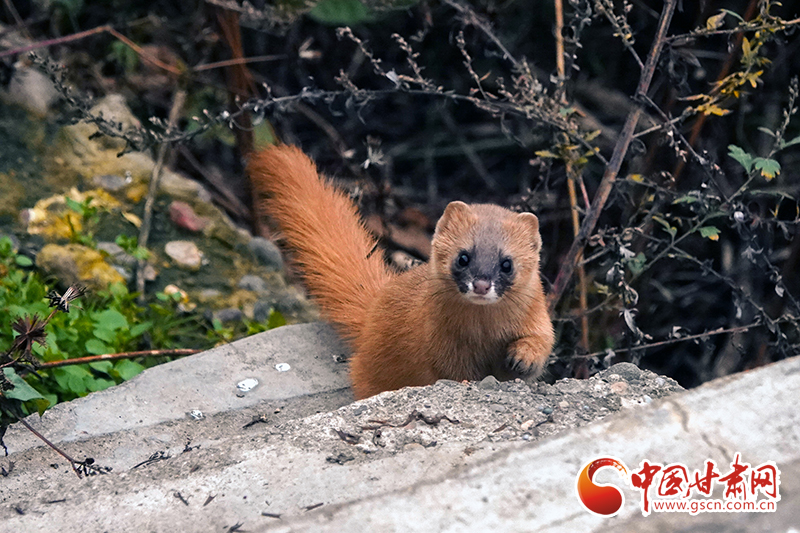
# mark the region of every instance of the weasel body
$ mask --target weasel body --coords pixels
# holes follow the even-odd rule
[[[323,312],[354,349],[349,368],[355,396],[360,399],[388,390],[432,384],[438,379],[479,380],[491,374],[501,379],[542,372],[555,338],[547,311],[539,270],[540,239],[537,216],[529,213],[515,213],[495,205],[451,202],[436,225],[430,262],[399,274],[390,271],[375,250],[376,242],[364,226],[351,199],[318,174],[315,164],[298,148],[284,145],[271,147],[253,155],[247,167],[256,193],[263,196],[261,206],[278,224],[295,255],[310,293],[315,296]]]

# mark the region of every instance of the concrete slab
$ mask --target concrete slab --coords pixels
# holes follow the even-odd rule
[[[642,460],[683,463],[697,469],[708,457],[724,465],[738,450],[752,464],[774,459],[789,477],[800,471],[800,417],[791,400],[800,392],[800,358],[715,382],[683,394],[673,381],[623,363],[585,381],[565,380],[552,385],[487,380],[468,384],[443,381],[429,387],[403,389],[352,403],[342,366],[330,357],[342,347],[324,326],[305,326],[268,332],[232,354],[228,347],[166,365],[180,368],[152,369],[127,385],[61,408],[43,426],[46,433],[58,427],[63,450],[79,459],[90,457],[113,472],[80,479],[48,448],[19,445],[22,433],[12,432],[6,441],[16,452],[0,460],[0,493],[0,532],[185,531],[600,531],[611,527],[625,531],[666,531],[729,524],[743,531],[774,530],[796,520],[798,477],[781,485],[783,499],[774,515],[641,516],[636,493],[623,487],[627,500],[622,514],[609,520],[585,512],[574,495],[578,470],[595,456],[614,455],[635,469]],[[234,383],[252,375],[269,386],[257,400],[236,397]],[[298,375],[294,377],[273,370],[277,362],[288,362]],[[185,413],[201,404],[207,416],[196,421]],[[134,404],[131,416],[115,417],[113,411]],[[97,400],[92,410],[79,405]],[[98,416],[105,424],[83,419]],[[100,413],[108,404],[113,414]],[[74,428],[93,428],[84,434]]]
[[[329,326],[321,323],[284,327],[240,340],[197,355],[148,369],[138,376],[116,387],[59,405],[46,412],[43,417],[29,417],[28,422],[54,442],[66,442],[184,419],[194,410],[208,416],[221,412],[246,408],[263,402],[287,399],[350,388],[345,360],[347,350]],[[23,427],[16,425],[9,429],[4,439],[11,453],[43,444]],[[243,395],[237,388],[238,382],[255,378],[259,385]],[[280,371],[275,368],[279,364],[289,364],[288,370]]]
[[[321,509],[310,516],[264,526],[257,531],[313,531],[318,532],[371,531],[443,532],[456,531],[536,531],[559,532],[592,531],[740,531],[745,532],[796,531],[800,520],[800,412],[795,404],[800,390],[800,358],[796,357],[757,370],[720,379],[693,390],[615,416],[528,447],[505,449],[480,464],[433,482],[420,483],[411,488],[328,509]],[[773,460],[783,472],[780,501],[776,513],[714,513],[695,517],[678,514],[641,516],[639,493],[622,486],[618,477],[615,484],[626,493],[625,506],[620,514],[609,519],[590,514],[577,502],[575,484],[578,471],[594,458],[611,455],[636,470],[644,460],[666,464],[678,462],[692,469],[701,469],[708,458],[725,467],[741,452],[742,461],[754,465]],[[614,474],[599,481],[614,483]]]

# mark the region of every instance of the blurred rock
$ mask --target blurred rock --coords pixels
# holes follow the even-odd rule
[[[265,281],[261,277],[254,275],[249,274],[242,277],[238,283],[237,286],[242,289],[248,290],[259,294],[263,294],[267,292],[267,285]]]
[[[194,232],[201,232],[209,225],[209,218],[199,216],[190,205],[182,201],[173,201],[169,206],[169,215],[172,222],[179,227]]]
[[[6,89],[0,90],[0,94],[7,103],[18,105],[23,108],[39,116],[45,116],[51,105],[60,97],[49,77],[38,69],[35,65],[29,65],[20,61],[14,65],[14,72]]]
[[[98,187],[110,192],[120,191],[133,182],[130,176],[126,177],[116,174],[105,174],[103,175],[96,175],[92,177],[91,182],[94,186]]]
[[[124,277],[104,260],[99,251],[77,244],[60,245],[49,244],[42,248],[36,257],[36,265],[47,273],[59,279],[62,284],[69,285],[80,281],[90,290],[98,290],[107,288],[110,284],[115,282],[124,283]]]
[[[165,252],[179,267],[195,271],[199,269],[202,263],[202,254],[196,244],[191,241],[170,241],[165,246]]]
[[[270,241],[262,237],[253,237],[248,244],[248,247],[261,264],[276,271],[282,271],[284,267],[283,259],[280,251],[276,245]]]

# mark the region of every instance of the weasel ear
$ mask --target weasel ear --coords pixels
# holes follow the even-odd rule
[[[526,227],[531,235],[534,250],[538,252],[541,247],[541,239],[539,231],[539,222],[537,216],[531,213],[527,212],[516,214],[516,220],[518,221]]]
[[[474,217],[473,210],[466,203],[459,201],[453,201],[448,204],[442,216],[438,221],[436,225],[435,236],[445,229],[461,222],[465,222]]]

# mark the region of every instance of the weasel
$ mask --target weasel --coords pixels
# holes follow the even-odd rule
[[[523,375],[540,376],[554,343],[554,331],[548,314],[539,269],[541,241],[537,216],[530,213],[516,213],[496,205],[450,202],[435,228],[430,261],[399,274],[390,270],[376,251],[376,241],[365,228],[352,201],[319,173],[314,163],[299,148],[279,144],[251,155],[247,167],[260,209],[276,220],[297,261],[308,289],[326,317],[351,346],[350,375],[357,400],[385,391],[431,384],[440,379],[479,380],[491,374],[503,380]]]

